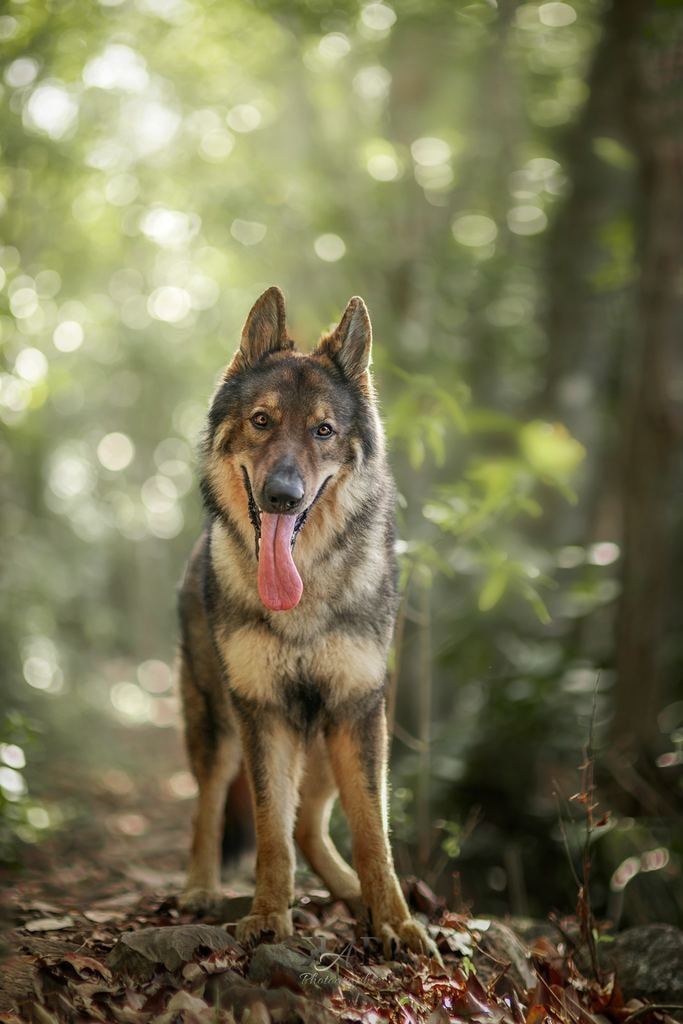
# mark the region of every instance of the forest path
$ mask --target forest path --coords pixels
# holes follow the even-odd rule
[[[608,971],[598,984],[580,972],[571,958],[576,951],[546,924],[521,940],[507,924],[452,913],[418,880],[404,886],[414,911],[422,914],[445,962],[398,953],[395,962],[383,963],[378,942],[364,934],[343,905],[316,888],[300,889],[293,913],[297,934],[282,944],[244,948],[235,940],[233,923],[249,909],[250,870],[233,879],[215,916],[199,920],[179,911],[176,898],[183,881],[192,808],[191,778],[178,768],[177,749],[169,744],[153,777],[108,769],[91,778],[56,779],[66,795],[74,785],[80,801],[72,822],[41,843],[26,847],[21,865],[1,870],[0,1015],[1,1024],[112,1024],[267,1024],[271,1021],[326,1024],[341,1020],[356,1024],[445,1024],[449,1021],[504,1024],[594,1024],[598,1013],[603,1024],[622,1024],[637,1010],[639,1024],[661,1024],[667,1016],[644,1011],[638,999],[625,1006],[621,990]]]

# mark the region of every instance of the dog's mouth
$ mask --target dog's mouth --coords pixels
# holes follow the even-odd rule
[[[297,515],[266,513],[260,509],[255,499],[246,467],[241,466],[248,503],[248,514],[255,533],[255,552],[258,563],[258,590],[263,604],[271,611],[284,611],[293,609],[300,601],[303,591],[303,584],[292,555],[296,539],[304,526],[311,510],[322,494],[331,477],[325,479],[310,504]]]

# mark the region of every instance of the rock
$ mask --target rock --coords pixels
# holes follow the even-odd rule
[[[334,972],[320,965],[316,958],[283,944],[260,944],[254,951],[248,973],[249,980],[275,987],[284,986],[296,992],[308,991],[330,992],[339,988],[339,979]]]
[[[218,901],[215,909],[215,913],[218,919],[233,924],[237,922],[243,917],[250,913],[253,901],[253,895],[241,895],[237,896],[224,896]]]
[[[272,1018],[265,1003],[259,1001],[255,1001],[246,1008],[242,1017],[241,1024],[270,1024]]]
[[[263,1006],[267,1010],[272,1020],[280,1022],[298,1022],[312,1020],[317,1024],[335,1024],[336,1017],[329,1013],[317,1002],[313,1004],[301,995],[296,995],[284,987],[273,989],[258,987],[241,979],[235,980],[231,973],[227,971],[225,975],[215,975],[208,980],[204,994],[206,1001],[231,1012],[237,1021],[244,1021],[245,1014],[250,1014],[252,1022],[263,1017]],[[308,1011],[312,1005],[313,1011]]]
[[[661,924],[651,924],[631,928],[615,936],[613,942],[597,944],[601,965],[607,969],[616,971],[618,981],[626,999],[634,997],[657,1003],[683,1003],[683,931],[671,925]]]
[[[142,980],[151,978],[161,964],[169,971],[174,971],[192,959],[196,951],[202,948],[221,950],[237,945],[235,941],[223,928],[201,924],[184,925],[148,928],[136,932],[124,933],[108,955],[107,962],[112,971],[129,975]]]

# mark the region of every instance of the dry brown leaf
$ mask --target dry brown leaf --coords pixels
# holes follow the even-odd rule
[[[75,924],[73,918],[68,914],[59,918],[53,917],[36,919],[28,922],[23,926],[26,931],[33,933],[46,932],[60,930],[72,927]]]
[[[87,978],[90,973],[95,973],[101,976],[105,980],[110,982],[113,980],[111,972],[107,966],[94,958],[76,953],[69,953],[62,956],[60,962],[70,964],[80,977]]]
[[[101,924],[116,921],[124,921],[127,915],[124,912],[115,910],[103,910],[91,909],[83,912],[85,918],[94,923]]]

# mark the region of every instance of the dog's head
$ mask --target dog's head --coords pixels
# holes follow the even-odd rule
[[[204,491],[210,510],[232,521],[241,530],[254,529],[259,593],[265,607],[278,612],[297,606],[304,587],[291,554],[297,537],[321,496],[369,459],[381,442],[369,372],[372,327],[362,298],[351,298],[336,330],[324,335],[311,355],[300,354],[287,334],[284,298],[278,287],[271,287],[256,301],[245,323],[240,344],[212,401],[206,438]]]

